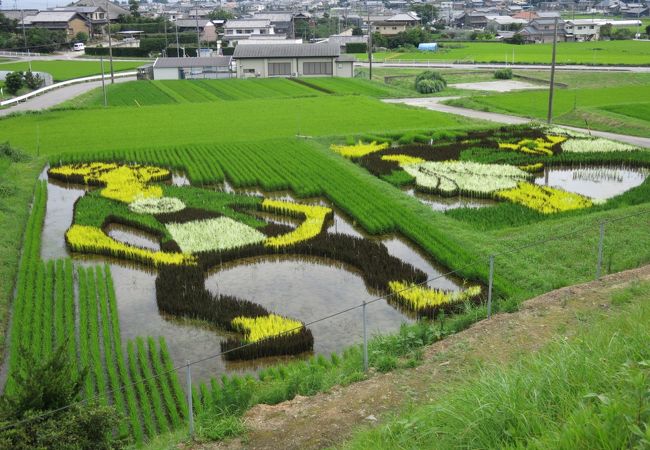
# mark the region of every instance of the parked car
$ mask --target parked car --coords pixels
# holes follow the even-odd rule
[[[83,43],[74,43],[73,46],[72,50],[75,51],[84,51],[85,49],[85,44]]]

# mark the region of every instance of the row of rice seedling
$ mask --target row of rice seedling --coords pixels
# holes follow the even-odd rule
[[[44,220],[47,197],[46,183],[40,181],[36,186],[32,210],[26,226],[22,257],[20,262],[16,285],[16,294],[13,305],[12,326],[9,348],[10,353],[9,370],[10,375],[14,370],[20,370],[20,362],[17,358],[19,347],[28,343],[22,341],[23,337],[31,334],[27,329],[33,323],[32,318],[27,315],[34,300],[34,291],[40,259],[41,229]],[[13,388],[13,381],[10,376],[5,387],[6,392],[11,392]],[[43,336],[42,340],[48,340],[48,336]]]

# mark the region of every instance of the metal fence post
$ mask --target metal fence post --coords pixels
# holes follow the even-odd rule
[[[363,357],[364,371],[367,372],[368,370],[368,352],[367,329],[366,306],[366,301],[364,300],[362,305],[363,323]]]
[[[489,281],[488,290],[487,313],[487,319],[491,318],[492,302],[493,281],[494,269],[494,255],[489,255]]]
[[[189,430],[190,438],[193,438],[194,434],[194,429],[193,406],[192,390],[191,367],[190,362],[188,359],[186,362],[186,369],[187,391],[188,412],[189,422]]]
[[[601,221],[599,225],[599,237],[598,252],[598,256],[596,276],[596,280],[600,279],[601,275],[603,258],[604,238],[604,228],[605,222]]]

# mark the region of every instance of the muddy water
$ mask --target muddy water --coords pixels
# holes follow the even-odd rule
[[[607,166],[593,167],[554,167],[546,169],[544,175],[535,179],[535,184],[559,188],[569,192],[577,193],[598,200],[605,200],[621,194],[642,184],[650,172],[648,169],[641,168],[617,167]]]
[[[123,343],[138,336],[165,336],[175,366],[184,364],[186,360],[196,360],[219,352],[221,342],[227,337],[226,333],[204,324],[166,316],[158,311],[155,294],[156,273],[135,265],[97,256],[72,255],[65,246],[64,234],[72,222],[74,202],[86,191],[80,186],[58,184],[50,179],[48,186],[48,202],[43,234],[42,258],[47,259],[72,256],[76,264],[88,265],[106,262],[110,265],[114,280]],[[229,294],[256,301],[274,312],[309,322],[376,297],[377,292],[370,292],[355,269],[330,260],[273,256],[238,262],[207,276],[206,287],[214,293]],[[315,336],[315,352],[330,353],[360,342],[362,333],[361,310],[357,309],[309,327]],[[397,330],[401,323],[413,320],[382,300],[368,306],[368,325],[371,333],[385,333]],[[243,363],[227,363],[218,357],[192,368],[194,377],[201,381],[226,372],[249,372],[268,364],[287,359],[279,358]],[[390,253],[414,265],[432,277],[442,272],[406,241],[392,237],[383,238],[371,237],[384,242]],[[117,240],[146,248],[159,249],[159,244],[154,237],[123,226],[110,225],[106,231]],[[362,229],[336,211],[328,227],[328,232],[346,234],[359,237],[364,236]],[[457,289],[458,282],[443,277],[430,284],[438,288]],[[289,192],[277,192],[266,196],[289,201],[297,200]],[[186,185],[186,178],[176,174],[173,184]],[[321,199],[300,199],[301,202],[328,204]],[[292,219],[279,218],[284,223],[297,225]],[[262,195],[258,190],[247,193]]]

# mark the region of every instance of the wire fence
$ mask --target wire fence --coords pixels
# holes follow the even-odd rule
[[[327,321],[355,310],[362,310],[363,330],[363,358],[364,370],[368,371],[368,340],[366,311],[368,306],[381,301],[386,301],[412,289],[426,285],[439,279],[457,275],[467,269],[485,264],[489,265],[487,308],[487,319],[491,317],[493,297],[493,285],[495,269],[495,258],[507,256],[535,247],[540,247],[578,235],[586,236],[587,232],[598,230],[596,251],[597,261],[593,269],[592,279],[599,279],[603,271],[605,240],[607,226],[618,224],[629,219],[650,215],[650,209],[644,209],[635,213],[607,220],[595,220],[573,230],[550,237],[489,254],[475,260],[461,267],[429,278],[423,282],[412,284],[401,290],[392,292],[318,318],[269,338],[243,344],[237,347],[213,353],[161,372],[156,373],[146,378],[141,378],[134,382],[122,385],[117,388],[107,390],[90,398],[86,398],[54,410],[49,411],[18,421],[0,427],[2,431],[30,422],[42,419],[78,405],[99,400],[103,398],[109,399],[112,395],[127,388],[159,378],[182,370],[186,372],[188,415],[190,434],[193,434],[192,374],[190,369],[194,366],[213,359],[220,358],[226,354],[259,344],[262,341],[298,331],[303,328]],[[644,225],[650,233],[650,223]]]

